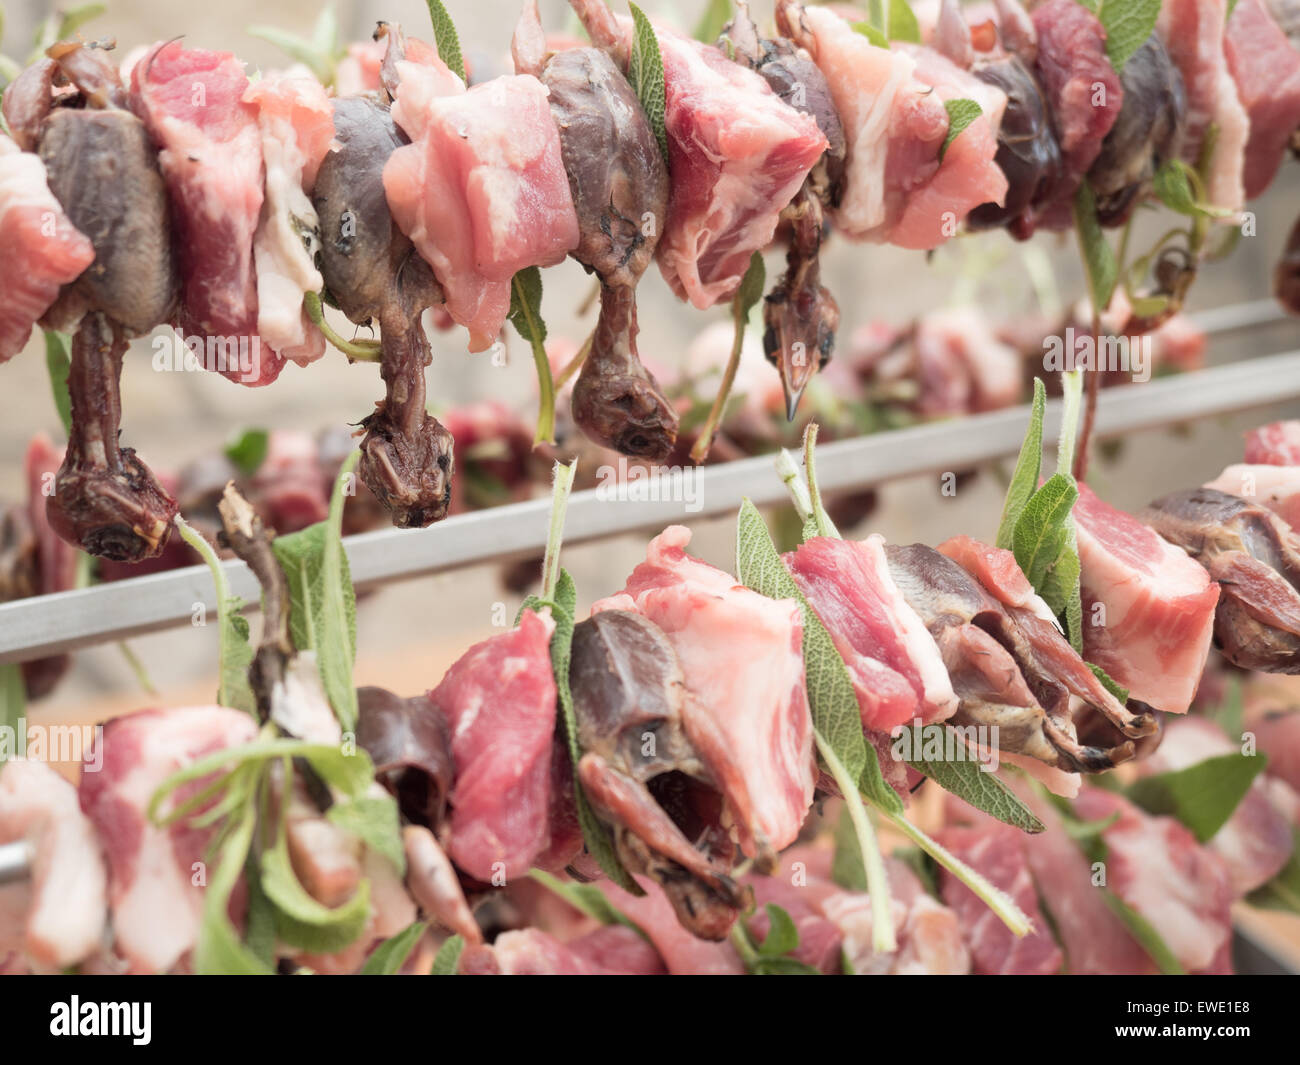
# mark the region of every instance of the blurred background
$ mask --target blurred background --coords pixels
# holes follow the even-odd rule
[[[312,431],[360,422],[383,392],[375,365],[351,365],[334,349],[308,369],[290,365],[271,387],[250,390],[210,373],[157,373],[151,370],[149,337],[140,339],[127,357],[123,380],[124,438],[156,469],[172,469],[217,450],[244,427],[293,428]],[[1033,312],[1042,299],[1068,304],[1084,293],[1074,238],[1043,234],[1030,244],[1040,283],[1032,285],[1024,248],[999,232],[952,242],[932,255],[831,240],[823,255],[824,281],[840,301],[844,342],[856,326],[877,319],[901,324],[936,308],[969,301],[997,318]],[[435,685],[448,664],[474,641],[490,633],[497,603],[513,618],[521,595],[504,591],[498,567],[488,566],[390,586],[360,603],[357,684],[380,684],[407,695]],[[216,628],[187,628],[131,641],[153,690],[148,691],[119,648],[107,646],[80,653],[66,681],[31,710],[35,720],[93,719],[146,705],[209,702],[214,690]],[[257,23],[308,36],[321,8],[308,0],[226,0],[221,4],[178,4],[169,0],[108,0],[108,11],[82,30],[87,37],[114,36],[121,51],[182,34],[193,46],[234,51],[253,72],[289,65],[282,51],[246,32]],[[1103,497],[1132,509],[1169,490],[1201,483],[1241,456],[1241,432],[1268,419],[1300,416],[1299,405],[1133,436],[1095,461],[1091,481]],[[995,532],[1004,487],[995,470],[962,481],[955,496],[942,496],[936,477],[893,483],[880,490],[878,508],[856,532],[879,531],[891,540],[937,542],[961,531],[988,538]],[[1251,205],[1258,215],[1258,235],[1241,240],[1229,259],[1205,267],[1187,307],[1194,310],[1268,297],[1272,269],[1300,207],[1300,165],[1289,161],[1265,197]],[[533,364],[525,344],[508,328],[509,361],[503,367],[466,353],[462,331],[433,333],[434,362],[428,371],[430,397],[437,407],[493,396],[513,405],[531,419],[536,406]],[[37,430],[62,441],[38,333],[27,349],[0,370],[0,498],[23,496],[22,451]],[[641,284],[640,349],[649,364],[668,370],[681,365],[689,342],[711,324],[730,320],[725,306],[703,314],[677,301],[653,268]],[[513,0],[446,0],[473,68],[484,73],[507,69],[509,40],[519,8]],[[565,552],[584,604],[621,587],[627,572],[643,557],[648,533]],[[576,347],[590,330],[593,314],[579,314],[592,283],[572,261],[546,272],[543,310],[552,338],[567,338]],[[431,37],[423,0],[340,0],[335,7],[346,40],[368,39],[376,20],[399,21],[412,36]],[[1215,364],[1299,347],[1300,329],[1292,322],[1210,341],[1209,360]],[[5,0],[4,53],[23,63],[51,6],[37,0]],[[734,564],[734,531],[730,520],[693,521],[693,552],[729,570]],[[646,0],[648,13],[689,28],[695,23],[704,0]],[[563,0],[541,0],[543,23],[551,31],[577,28]],[[1138,233],[1153,238],[1170,216],[1145,219]],[[760,20],[771,19],[769,0],[757,0],[753,11]],[[769,256],[769,280],[781,269],[780,255]],[[338,319],[335,327],[350,337],[352,325]],[[755,373],[776,374],[760,362]]]

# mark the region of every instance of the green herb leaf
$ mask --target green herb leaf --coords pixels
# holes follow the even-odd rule
[[[851,24],[851,28],[856,32],[867,38],[873,45],[888,50],[889,42],[882,31],[867,21],[859,21]]]
[[[921,44],[922,38],[918,21],[907,0],[889,0],[889,40]]]
[[[1161,0],[1100,0],[1100,9],[1093,8],[1106,32],[1106,49],[1112,65],[1117,72],[1122,72],[1127,62],[1144,43],[1155,29],[1161,6]]]
[[[1076,553],[1072,559],[1068,557],[1069,536],[1065,523],[1078,496],[1078,491],[1068,475],[1056,473],[1032,496],[1016,524],[1013,539],[1015,557],[1031,584],[1056,615],[1063,612],[1067,602],[1070,577],[1077,583],[1079,562]]]
[[[1100,667],[1091,663],[1085,663],[1098,679],[1106,690],[1122,704],[1126,704],[1129,696],[1129,691],[1116,682]]]
[[[1186,826],[1202,844],[1209,841],[1229,819],[1267,762],[1265,756],[1230,753],[1206,759],[1186,768],[1145,777],[1134,782],[1127,790],[1128,798],[1152,815],[1172,815]]]
[[[372,850],[388,859],[403,877],[406,872],[406,862],[397,805],[391,796],[375,796],[363,795],[344,802],[335,802],[326,813],[327,820],[359,838]]]
[[[1152,179],[1152,188],[1158,198],[1170,209],[1187,216],[1205,218],[1220,218],[1229,217],[1235,212],[1205,203],[1203,199],[1204,184],[1197,172],[1181,159],[1174,158],[1167,161],[1157,170]]]
[[[610,902],[607,896],[595,885],[561,880],[546,871],[535,868],[529,871],[529,876],[565,901],[580,912],[606,925],[621,925],[631,929],[648,942],[648,937],[641,927]]]
[[[1041,470],[1043,427],[1046,399],[1045,387],[1041,379],[1034,377],[1033,396],[1030,420],[1015,469],[1008,487],[996,540],[996,547],[1011,550],[1014,546],[1014,530],[1030,499],[1036,493]]]
[[[438,53],[443,62],[467,84],[467,75],[458,35],[450,15],[441,0],[426,0],[430,15]]]
[[[250,853],[245,865],[245,882],[248,893],[248,903],[245,921],[244,944],[248,951],[267,969],[274,969],[276,939],[274,906],[264,892],[261,885],[260,865],[255,855]]]
[[[66,335],[50,329],[44,329],[46,361],[53,398],[65,434],[71,434],[71,405],[68,381],[70,370],[70,340]]]
[[[26,716],[26,689],[20,663],[0,665],[0,725],[10,730],[10,734],[15,734]],[[6,754],[0,757],[0,769],[8,758]]]
[[[529,345],[534,358],[539,387],[539,411],[533,444],[555,442],[555,388],[548,357],[544,345],[547,335],[547,328],[541,314],[542,284],[540,270],[534,266],[517,272],[512,279],[509,319],[518,333]]]
[[[949,129],[939,152],[939,159],[942,161],[949,147],[955,138],[983,113],[981,107],[974,100],[963,98],[944,101],[944,105],[949,117]]]
[[[1102,894],[1106,903],[1126,927],[1132,936],[1155,963],[1163,975],[1187,975],[1181,964],[1160,935],[1147,919],[1107,887]]]
[[[741,358],[748,316],[754,305],[761,299],[765,283],[765,265],[760,252],[754,252],[731,303],[733,322],[733,343],[719,388],[690,453],[692,461],[698,465],[703,463],[707,457],[718,427],[724,419]]]
[[[246,477],[253,475],[264,461],[268,450],[269,435],[266,429],[246,429],[228,442],[224,449],[224,454],[239,471]]]
[[[310,895],[299,881],[290,861],[286,837],[282,828],[277,844],[263,852],[261,859],[262,888],[276,909],[276,929],[278,937],[288,945],[315,953],[329,953],[340,950],[354,942],[361,933],[369,916],[370,902],[370,880],[363,879],[350,899],[335,908],[327,907]]]
[[[774,903],[769,903],[764,906],[770,922],[768,932],[758,949],[759,954],[769,959],[789,954],[798,948],[800,941],[799,934],[794,922],[786,910]]]
[[[1097,216],[1095,198],[1088,181],[1080,183],[1074,206],[1075,228],[1083,259],[1092,306],[1100,313],[1108,307],[1118,278],[1118,267],[1114,253],[1104,234]]]
[[[629,64],[628,79],[640,102],[658,142],[666,164],[670,161],[665,122],[666,98],[662,58],[656,35],[647,17],[635,3],[629,4],[634,26],[634,37]]]
[[[291,604],[290,630],[297,651],[315,651],[322,686],[345,732],[354,731],[358,710],[352,672],[356,649],[356,616],[355,595],[341,538],[344,487],[350,485],[361,452],[353,451],[343,463],[331,498],[329,518],[298,532],[274,538],[271,546],[284,571],[289,588]]]
[[[454,935],[442,943],[435,958],[430,975],[456,975],[458,971],[459,960],[465,945],[464,939],[458,935]]]
[[[194,950],[194,970],[201,975],[249,975],[270,974],[272,970],[241,942],[228,914],[229,899],[246,865],[256,824],[256,818],[251,791],[257,783],[251,776],[241,781],[235,804],[239,811],[227,825],[217,861],[204,893],[202,916]]]
[[[998,820],[1031,834],[1044,831],[1045,827],[1024,802],[993,773],[984,770],[959,733],[939,724],[908,728],[911,734],[908,748],[913,755],[907,762],[947,791]],[[953,758],[945,757],[950,744],[954,745]],[[939,752],[939,758],[927,757],[928,752]]]
[[[330,85],[334,78],[334,65],[332,56],[318,47],[315,42],[270,25],[255,24],[247,27],[245,31],[248,35],[271,44],[299,63],[307,67],[322,84]]]
[[[212,573],[216,594],[219,649],[219,676],[217,700],[220,705],[256,714],[256,700],[248,680],[248,671],[253,659],[249,622],[240,613],[244,601],[231,594],[224,568],[214,550],[202,536],[178,516],[175,520],[179,534],[200,556]]]
[[[400,932],[381,943],[368,957],[360,972],[361,975],[397,975],[421,937],[427,929],[426,922],[416,921]]]
[[[696,40],[706,44],[714,44],[718,39],[724,27],[731,17],[731,0],[709,0],[694,29],[693,36]]]
[[[1246,896],[1246,901],[1253,906],[1268,909],[1300,914],[1300,828],[1293,828],[1294,845],[1292,853],[1287,863],[1274,878]]]

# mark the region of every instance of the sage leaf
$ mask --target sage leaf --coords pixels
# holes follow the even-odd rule
[[[327,820],[360,839],[372,850],[388,859],[403,877],[406,872],[406,859],[401,837],[400,820],[396,803],[391,796],[365,795],[343,802],[335,802],[326,813]]]
[[[1128,930],[1134,939],[1155,963],[1163,975],[1186,975],[1184,968],[1160,935],[1146,918],[1107,887],[1102,894],[1103,899]]]
[[[956,137],[983,113],[978,103],[971,99],[961,98],[943,101],[949,117],[949,129],[939,151],[939,160],[942,161],[949,147]]]
[[[604,925],[621,925],[634,931],[643,939],[650,941],[644,930],[635,922],[615,906],[597,886],[562,880],[543,870],[534,868],[529,873],[530,877],[551,891],[580,912]]]
[[[654,133],[666,164],[670,162],[666,126],[666,96],[662,58],[656,34],[647,17],[634,2],[629,5],[634,25],[634,38],[630,56],[628,78],[639,100]]]
[[[851,28],[856,32],[864,36],[874,45],[887,50],[889,46],[888,40],[881,30],[867,21],[859,21],[851,24]]]
[[[426,922],[416,921],[375,948],[361,968],[360,975],[396,975],[401,969],[427,928]]]
[[[996,547],[1011,550],[1014,546],[1014,530],[1028,502],[1037,490],[1041,469],[1044,413],[1046,401],[1045,385],[1035,376],[1030,421],[1007,492],[996,539]]]
[[[1234,752],[1209,758],[1188,767],[1144,777],[1134,782],[1127,790],[1127,797],[1150,814],[1173,816],[1189,829],[1200,843],[1208,842],[1227,822],[1267,762],[1264,755],[1246,755]]]
[[[370,903],[370,883],[363,879],[350,899],[335,908],[327,907],[310,895],[299,881],[290,861],[286,835],[282,824],[277,843],[261,855],[262,888],[276,909],[276,929],[278,938],[288,945],[315,953],[329,953],[340,950],[354,942],[361,933],[369,917]]]
[[[26,688],[20,663],[0,665],[0,727],[10,730],[10,734],[16,734],[26,716]],[[0,770],[8,759],[10,753],[4,748],[8,745],[0,745]]]
[[[1068,597],[1068,580],[1072,571],[1076,582],[1078,577],[1077,551],[1072,561],[1066,557],[1069,539],[1065,521],[1078,497],[1078,490],[1067,475],[1056,473],[1032,496],[1016,524],[1013,536],[1014,554],[1026,578],[1055,614],[1063,613]],[[1064,567],[1065,572],[1053,575],[1059,567]]]
[[[541,314],[542,282],[540,270],[535,266],[516,272],[512,280],[509,320],[522,338],[529,344],[535,365],[539,388],[539,410],[533,445],[555,442],[555,385],[544,343],[547,337],[547,328]]]
[[[456,975],[458,971],[459,960],[465,945],[464,939],[458,935],[453,935],[442,944],[438,951],[431,969],[430,975]]]
[[[889,0],[889,40],[919,44],[923,43],[918,21],[907,0]]]
[[[1106,32],[1106,50],[1112,65],[1117,73],[1122,72],[1129,59],[1145,42],[1155,29],[1161,6],[1161,0],[1100,0],[1099,7],[1093,8]]]
[[[731,17],[731,0],[709,0],[695,26],[692,36],[703,44],[714,44],[720,36],[724,27]]]
[[[52,394],[55,406],[66,436],[71,434],[71,404],[68,382],[70,370],[70,354],[69,339],[66,335],[50,329],[44,329],[46,362]]]
[[[1114,252],[1107,240],[1098,219],[1094,194],[1085,180],[1080,185],[1075,198],[1074,211],[1076,236],[1079,243],[1086,273],[1091,304],[1099,314],[1109,306],[1117,281],[1119,271]]]
[[[984,770],[958,731],[939,724],[922,726],[909,726],[910,736],[907,748],[914,756],[907,759],[908,763],[948,792],[1000,821],[1031,834],[1041,833],[1046,828],[1024,802],[993,773]],[[936,749],[942,754],[938,759],[927,758],[926,753]],[[953,758],[945,757],[950,744],[956,745]]]
[[[427,5],[430,15],[437,48],[439,56],[452,72],[468,83],[467,75],[458,34],[450,15],[441,0],[427,0]]]
[[[226,457],[244,476],[251,477],[263,463],[267,454],[269,443],[269,434],[266,429],[246,429],[228,442],[223,450]]]
[[[769,903],[764,907],[769,919],[769,931],[758,948],[759,955],[771,958],[789,954],[798,948],[800,941],[798,930],[788,912],[777,904]]]

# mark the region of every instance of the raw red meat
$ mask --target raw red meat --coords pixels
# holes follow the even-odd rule
[[[143,711],[107,722],[83,773],[79,789],[80,807],[92,822],[108,862],[110,906],[117,950],[137,972],[166,973],[191,950],[197,938],[205,888],[196,884],[195,871],[211,857],[206,853],[213,829],[180,824],[165,828],[154,825],[146,812],[154,792],[168,776],[206,754],[254,740],[258,723],[246,713],[218,706]],[[177,791],[175,799],[178,803],[199,792],[209,781],[205,778]]]
[[[397,64],[402,78],[392,113],[395,120],[414,143],[395,149],[384,167],[384,187],[395,220],[433,270],[444,291],[446,307],[454,320],[470,329],[470,351],[483,351],[497,339],[509,310],[511,277],[525,267],[556,265],[579,241],[578,223],[561,154],[559,136],[550,115],[546,88],[533,76],[503,76],[465,90],[446,69],[407,60]]]
[[[263,201],[264,169],[257,105],[245,99],[250,84],[239,60],[232,54],[185,48],[177,41],[156,44],[132,69],[131,106],[159,147],[159,163],[171,198],[182,284],[182,308],[178,325],[184,335],[218,339],[227,351],[239,351],[241,361],[251,360],[250,372],[228,365],[219,371],[232,380],[257,387],[276,379],[285,361],[269,347],[263,349],[257,332],[258,298],[252,245]]]
[[[0,290],[5,294],[0,306],[0,363],[8,360],[25,346],[34,325],[54,303],[62,286],[75,280],[94,261],[95,253],[90,240],[74,228],[47,185],[45,167],[37,154],[23,151],[0,131],[0,246],[7,250],[0,262]]]
[[[804,596],[829,631],[853,678],[864,728],[883,732],[919,717],[927,723],[948,718],[956,709],[958,702],[936,644],[915,611],[908,606],[890,574],[879,534],[862,541],[818,537],[808,540],[784,560]]]
[[[1204,486],[1260,504],[1277,514],[1294,529],[1300,532],[1300,465],[1259,465],[1235,464],[1229,466],[1216,478]]]
[[[745,880],[753,891],[756,910],[747,922],[751,935],[760,944],[769,933],[771,924],[766,908],[768,904],[777,905],[792,918],[799,936],[799,946],[792,954],[795,959],[825,974],[834,975],[843,972],[842,954],[844,935],[839,926],[827,917],[820,904],[827,896],[839,893],[840,889],[829,882],[805,876],[797,879],[791,875],[787,856],[783,855],[781,864],[771,876],[752,875]]]
[[[1185,713],[1190,704],[1209,653],[1219,590],[1199,564],[1133,517],[1105,504],[1084,484],[1075,508],[1084,608],[1084,658],[1102,668],[1134,698],[1167,712]],[[1094,624],[1096,606],[1104,608],[1104,623]]]
[[[1173,62],[1182,74],[1187,97],[1187,125],[1182,144],[1182,158],[1193,166],[1198,163],[1210,126],[1216,126],[1214,154],[1210,164],[1206,193],[1211,204],[1236,212],[1244,205],[1246,194],[1243,182],[1251,120],[1238,95],[1225,53],[1228,0],[1170,0],[1162,5],[1157,29]],[[1273,77],[1272,67],[1265,67],[1256,53],[1254,60]]]
[[[291,533],[323,520],[328,516],[328,487],[321,473],[319,454],[316,442],[308,434],[293,430],[272,430],[268,437],[267,453],[254,474],[249,487],[249,494],[264,521],[279,534]]]
[[[1278,25],[1262,0],[1238,0],[1229,19],[1224,42],[1225,56],[1241,102],[1249,119],[1249,137],[1245,150],[1244,194],[1249,199],[1260,195],[1272,181],[1282,162],[1291,136],[1300,126],[1300,55]]]
[[[959,535],[939,544],[936,550],[955,561],[979,581],[982,586],[1006,606],[1027,610],[1048,621],[1056,622],[1050,609],[1035,591],[1020,567],[1011,551],[991,546],[964,535]]]
[[[887,51],[874,45],[834,11],[783,0],[777,14],[796,42],[808,50],[826,77],[847,138],[848,153],[842,200],[832,214],[836,227],[851,238],[892,243],[908,248],[930,249],[945,241],[974,206],[989,202],[1002,202],[1007,190],[1006,178],[994,163],[997,127],[1006,104],[1005,94],[932,52],[899,47]],[[940,152],[950,126],[944,100],[965,96],[979,100],[985,113],[957,137],[940,160]]]
[[[974,973],[989,975],[1052,975],[1061,971],[1064,958],[1041,911],[1024,844],[1027,835],[1000,822],[990,822],[973,827],[947,827],[936,835],[941,844],[1007,894],[1033,922],[1033,931],[1018,939],[990,908],[946,869],[941,874],[941,894],[944,902],[956,912],[972,957]]]
[[[450,724],[456,773],[452,791],[449,854],[461,869],[487,884],[523,875],[549,843],[548,815],[550,806],[552,746],[557,695],[548,645],[555,625],[549,614],[526,610],[517,628],[476,644],[456,661],[430,696]]]
[[[795,840],[810,807],[814,788],[811,721],[804,684],[801,610],[793,600],[771,600],[737,583],[733,577],[685,553],[691,533],[683,526],[671,526],[649,544],[646,560],[633,571],[623,592],[594,604],[592,610],[627,609],[644,615],[662,629],[679,657],[689,696],[683,718],[686,733],[724,795],[745,853],[783,849]]]
[[[1300,466],[1300,420],[1273,422],[1248,432],[1246,437],[1244,459],[1245,463],[1287,466]]]
[[[1102,143],[1117,119],[1123,104],[1123,87],[1105,50],[1105,33],[1096,15],[1075,0],[1048,0],[1034,8],[1032,17],[1039,44],[1034,69],[1053,117],[1064,166],[1062,176],[1055,188],[1052,203],[1041,206],[1041,224],[1052,229],[1069,228],[1073,223],[1072,204],[1080,182],[1101,152]]]
[[[1240,897],[1271,880],[1288,861],[1294,846],[1291,826],[1286,815],[1271,803],[1263,778],[1257,778],[1227,822],[1205,845],[1220,856],[1227,866],[1234,896]],[[1169,722],[1158,750],[1139,765],[1144,773],[1160,773],[1184,769],[1211,758],[1240,752],[1240,748],[1215,724],[1203,718],[1189,717]]]
[[[78,963],[100,948],[107,916],[107,876],[95,831],[78,806],[76,788],[41,761],[18,758],[5,764],[0,775],[0,844],[26,840],[34,856],[31,880],[0,887],[0,959],[10,950],[20,951],[39,966],[61,969]]]
[[[639,877],[638,882],[646,894],[637,898],[609,881],[602,881],[599,886],[615,907],[638,925],[647,935],[660,956],[670,975],[743,975],[746,970],[737,952],[729,941],[713,942],[695,937],[680,924],[672,905],[658,885],[647,877]]]
[[[262,152],[266,169],[265,198],[253,242],[258,302],[258,330],[262,341],[283,357],[304,365],[324,355],[325,343],[321,330],[308,319],[302,302],[305,292],[319,293],[324,284],[314,258],[320,246],[319,220],[310,199],[316,173],[334,138],[333,110],[325,88],[312,77],[281,75],[266,77],[249,86],[245,99],[257,105]]]
[[[666,125],[672,181],[668,211],[657,252],[661,271],[677,295],[703,310],[732,297],[755,251],[763,250],[773,238],[780,213],[792,199],[829,144],[813,117],[784,104],[761,76],[726,57],[718,48],[693,41],[661,27],[656,28],[663,60],[666,97]]]
[[[1250,721],[1250,728],[1257,736],[1259,747],[1269,758],[1267,774],[1283,782],[1296,791],[1300,793],[1300,711],[1290,710],[1274,710]]]
[[[1223,948],[1230,944],[1232,891],[1228,869],[1220,856],[1199,845],[1190,831],[1171,817],[1147,815],[1118,794],[1086,787],[1075,802],[1076,815],[1086,821],[1105,820],[1118,813],[1119,819],[1101,833],[1106,846],[1106,886],[1147,920],[1188,973],[1220,968]]]
[[[634,930],[618,924],[600,927],[576,939],[569,940],[565,946],[578,958],[585,972],[592,975],[667,975],[667,970],[655,947]]]

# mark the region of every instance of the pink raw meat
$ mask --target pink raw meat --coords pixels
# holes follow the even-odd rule
[[[245,712],[218,706],[144,711],[109,721],[83,771],[79,791],[81,809],[94,825],[109,868],[109,897],[116,949],[137,972],[166,973],[193,948],[198,932],[205,888],[195,885],[195,864],[209,861],[207,850],[213,830],[179,823],[170,827],[157,827],[146,812],[155,791],[167,777],[205,755],[254,740],[257,732],[257,721]],[[206,778],[176,792],[176,803],[200,791],[210,781]]]
[[[1300,126],[1300,53],[1294,48],[1261,0],[1239,0],[1230,16],[1224,43],[1226,59],[1241,102],[1249,118],[1249,136],[1245,151],[1244,194],[1249,200],[1260,195],[1272,181],[1282,162],[1291,136]]]
[[[830,633],[853,678],[864,728],[883,732],[919,717],[926,723],[945,719],[955,712],[958,702],[937,646],[919,616],[905,601],[888,570],[882,536],[874,535],[863,541],[815,537],[784,558],[787,566],[809,604]]]
[[[592,975],[667,975],[667,970],[655,947],[634,930],[618,924],[598,928],[566,943],[568,950],[579,959],[585,971]]]
[[[285,362],[274,350],[262,346],[257,332],[258,297],[252,244],[263,202],[264,170],[257,106],[245,99],[250,84],[239,60],[233,54],[186,48],[174,40],[156,45],[132,68],[131,106],[159,147],[159,162],[170,196],[182,284],[182,306],[178,326],[184,335],[218,338],[227,344],[245,344],[255,364],[250,375],[230,367],[222,372],[232,380],[255,386],[266,385],[277,378]]]
[[[837,228],[853,239],[892,243],[913,249],[932,249],[956,233],[956,227],[973,207],[986,202],[1002,202],[1008,187],[1005,177],[994,163],[997,127],[1006,104],[1005,95],[932,52],[903,46],[889,50],[876,47],[832,9],[785,3],[781,15],[791,26],[796,42],[808,50],[827,77],[833,100],[846,132],[848,154],[842,201],[832,213]],[[939,155],[951,124],[943,101],[963,96],[977,99],[985,112],[951,143],[941,161]]]
[[[1200,565],[1135,518],[1104,503],[1085,485],[1081,484],[1075,509],[1084,611],[1084,658],[1100,667],[1135,698],[1166,712],[1185,713],[1190,705],[1209,653],[1219,590]],[[1104,624],[1093,624],[1096,604],[1104,606]]]
[[[392,117],[414,143],[394,150],[384,168],[384,186],[394,218],[432,268],[445,293],[446,307],[452,318],[470,330],[470,351],[482,351],[496,341],[509,311],[511,279],[521,268],[558,264],[578,242],[578,224],[544,85],[532,76],[504,76],[458,92],[459,82],[444,69],[407,61],[397,64],[402,76]]]
[[[38,155],[23,151],[10,138],[0,131],[0,246],[6,250],[0,261],[0,290],[5,294],[0,304],[0,363],[5,362],[25,346],[32,328],[56,300],[62,286],[75,280],[94,260],[95,254],[90,240],[74,228],[48,187],[45,167]]]
[[[1256,465],[1236,464],[1229,466],[1215,479],[1204,486],[1258,503],[1276,513],[1294,529],[1300,532],[1300,465]]]
[[[760,75],[727,58],[720,50],[661,28],[657,30],[663,61],[666,97],[666,124],[672,180],[668,214],[656,254],[662,273],[678,296],[704,310],[733,296],[753,254],[771,243],[780,213],[792,199],[829,144],[813,118],[783,103]]]
[[[671,975],[743,975],[746,969],[731,942],[713,942],[697,938],[681,925],[670,902],[659,886],[647,877],[638,877],[637,881],[646,893],[643,897],[635,897],[610,881],[601,881],[599,887],[617,909],[637,924],[647,935]]]
[[[1105,33],[1096,15],[1075,0],[1048,0],[1034,8],[1032,17],[1038,40],[1038,50],[1034,70],[1053,119],[1065,169],[1050,204],[1043,205],[1041,222],[1046,228],[1063,229],[1073,225],[1072,203],[1080,182],[1101,151],[1102,143],[1117,119],[1123,103],[1123,87],[1105,50]]]
[[[43,762],[18,758],[5,764],[0,775],[0,845],[25,839],[33,855],[32,878],[0,887],[0,958],[10,950],[18,950],[39,965],[57,969],[77,964],[101,947],[107,915],[107,876],[95,831],[78,806],[77,789]]]
[[[1033,922],[1033,931],[1018,939],[985,903],[946,869],[941,876],[941,894],[945,903],[957,913],[971,954],[975,973],[989,975],[1052,975],[1061,971],[1064,959],[1041,912],[1024,845],[1026,835],[1013,827],[991,821],[974,827],[947,827],[936,834],[939,842],[1008,895]]]
[[[1049,607],[1034,590],[1011,551],[989,545],[965,535],[958,535],[937,546],[936,550],[957,562],[1004,605],[1027,610],[1039,617],[1056,623]]]
[[[254,239],[258,302],[258,330],[262,341],[283,357],[304,365],[324,355],[325,341],[320,329],[309,321],[302,303],[305,292],[319,293],[324,283],[313,258],[319,249],[318,218],[309,196],[321,163],[334,138],[332,105],[324,87],[312,77],[281,75],[262,79],[250,85],[244,99],[256,105],[265,167],[265,197]]]
[[[1106,886],[1147,920],[1188,973],[1216,969],[1222,964],[1222,950],[1230,944],[1232,891],[1228,870],[1221,857],[1198,844],[1190,831],[1171,817],[1147,815],[1118,794],[1086,787],[1075,802],[1076,815],[1086,821],[1100,821],[1119,814],[1118,820],[1101,834],[1106,846]]]
[[[1300,466],[1300,420],[1291,420],[1271,423],[1257,428],[1246,434],[1244,461],[1249,464],[1288,466]]]
[[[829,895],[841,893],[840,889],[830,882],[806,876],[796,879],[789,874],[784,856],[781,865],[771,876],[751,875],[745,879],[753,891],[756,910],[747,923],[752,936],[760,944],[770,932],[771,923],[766,908],[769,903],[778,906],[792,918],[799,936],[799,945],[791,955],[799,961],[825,974],[836,975],[842,972],[843,933],[837,924],[827,917],[820,904]]]
[[[795,840],[811,805],[814,787],[811,719],[804,685],[802,612],[794,600],[771,600],[737,583],[733,577],[685,553],[691,533],[683,526],[671,526],[649,544],[646,561],[634,569],[623,592],[594,604],[591,610],[624,609],[641,613],[661,628],[677,652],[690,696],[682,716],[686,733],[722,791],[745,853],[753,857],[761,848],[782,849]]]
[[[450,799],[452,808],[448,854],[461,869],[484,882],[525,875],[537,854],[548,848],[552,750],[557,694],[548,646],[555,625],[549,614],[525,610],[518,627],[476,644],[456,661],[430,697],[445,715],[451,730],[456,772]]]
[[[321,472],[319,450],[314,439],[307,434],[296,430],[278,429],[269,433],[266,455],[253,476],[249,494],[262,517],[277,534],[293,533],[327,518],[329,500],[326,481]]]
[[[1263,777],[1258,776],[1228,820],[1205,845],[1221,857],[1227,866],[1235,897],[1240,897],[1269,881],[1280,871],[1290,857],[1294,844],[1291,826],[1285,813],[1272,805]],[[1138,765],[1144,774],[1169,772],[1185,769],[1211,758],[1241,752],[1240,746],[1232,741],[1217,725],[1203,718],[1190,717],[1170,722],[1156,752]]]
[[[1207,181],[1207,196],[1211,204],[1236,212],[1246,200],[1244,181],[1247,145],[1250,134],[1250,119],[1238,95],[1225,53],[1228,0],[1168,0],[1162,5],[1157,28],[1172,61],[1182,75],[1187,97],[1187,125],[1182,144],[1182,158],[1196,166],[1211,124],[1217,128],[1214,153]],[[1254,56],[1268,74],[1272,87],[1273,71]]]
[[[1278,710],[1264,713],[1260,718],[1251,720],[1250,727],[1258,739],[1259,747],[1269,758],[1267,774],[1282,781],[1300,793],[1300,710]]]

